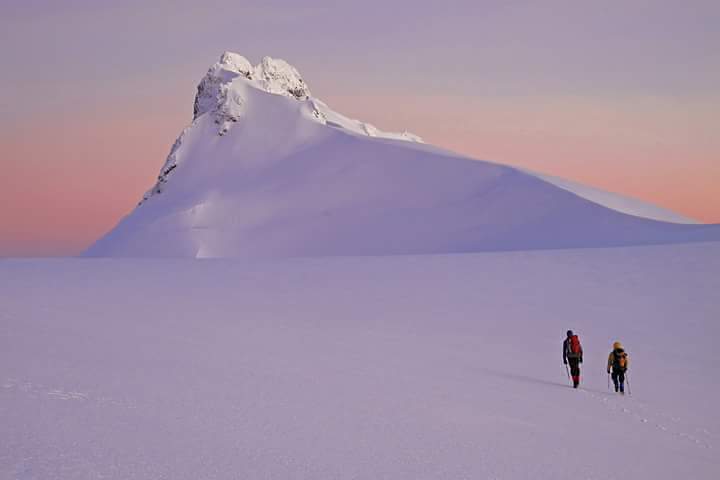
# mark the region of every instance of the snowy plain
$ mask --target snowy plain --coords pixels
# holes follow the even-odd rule
[[[284,259],[252,262],[228,259],[78,259],[0,260],[0,479],[579,479],[714,479],[720,477],[720,390],[718,386],[720,315],[720,242],[679,245],[445,255]],[[607,392],[605,361],[612,341],[621,339],[631,356],[631,397]],[[586,352],[581,390],[570,389],[561,360],[561,342],[568,327],[580,333]]]

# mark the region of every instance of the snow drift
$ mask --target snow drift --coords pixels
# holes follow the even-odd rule
[[[719,225],[697,225],[691,220],[658,207],[561,180],[510,167],[463,157],[422,143],[420,138],[409,133],[389,133],[339,114],[314,97],[298,71],[287,62],[267,57],[256,67],[239,54],[225,53],[198,85],[192,124],[176,140],[156,182],[132,213],[84,253],[89,256],[242,257],[249,258],[308,256],[417,254],[673,243],[720,239]]]

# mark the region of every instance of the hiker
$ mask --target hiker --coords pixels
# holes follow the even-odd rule
[[[567,337],[563,343],[563,363],[570,366],[570,374],[572,378],[574,388],[578,388],[580,381],[580,365],[583,360],[583,351],[578,336],[574,334],[572,330],[567,330]]]
[[[610,374],[616,391],[624,395],[625,389],[625,375],[629,365],[629,358],[622,345],[618,340],[613,345],[613,349],[608,358],[607,373]]]

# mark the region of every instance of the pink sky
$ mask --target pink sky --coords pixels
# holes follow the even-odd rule
[[[345,6],[309,1],[298,7],[296,2],[161,2],[65,2],[0,0],[0,56],[5,63],[0,78],[3,95],[0,100],[0,255],[76,255],[130,211],[154,179],[179,131],[190,121],[195,84],[223,50],[235,50],[256,61],[265,54],[284,58],[298,67],[315,94],[337,110],[389,130],[409,129],[431,143],[475,157],[526,167],[647,200],[705,222],[720,222],[720,90],[720,33],[716,27],[720,14],[717,2],[694,2],[692,7],[664,1],[623,1],[581,7],[575,2],[449,2],[437,7],[434,2],[366,2]]]

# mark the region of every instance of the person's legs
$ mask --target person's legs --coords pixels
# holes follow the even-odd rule
[[[573,387],[577,388],[580,382],[580,377],[579,358],[569,358],[568,361],[573,382]]]
[[[621,371],[618,372],[617,377],[618,377],[619,389],[620,393],[624,393],[624,392],[625,372],[621,370]]]
[[[613,368],[611,375],[612,380],[614,385],[615,391],[616,392],[620,391],[619,390],[618,374]]]

